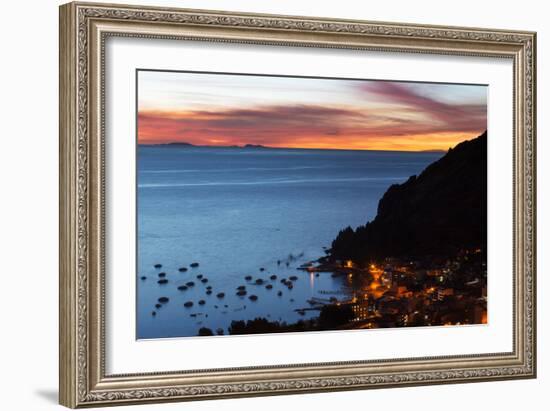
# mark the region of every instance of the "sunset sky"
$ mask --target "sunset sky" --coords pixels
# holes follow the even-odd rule
[[[259,144],[271,147],[391,150],[419,151],[424,150],[446,150],[461,141],[476,137],[487,128],[487,86],[307,78],[209,74],[147,71],[138,71],[138,140],[140,144],[157,144],[175,142],[217,146]]]

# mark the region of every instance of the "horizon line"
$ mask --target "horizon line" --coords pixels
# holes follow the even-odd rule
[[[137,146],[162,147],[169,146],[175,146],[179,145],[190,148],[227,148],[240,149],[247,148],[253,149],[286,150],[315,150],[338,151],[365,151],[388,152],[424,153],[447,153],[452,147],[445,149],[419,150],[387,149],[344,148],[310,147],[277,147],[271,146],[250,144],[249,147],[246,145],[198,145],[185,142],[181,142],[173,141],[175,142],[159,143],[137,143]],[[469,139],[462,141],[468,141]],[[457,145],[461,143],[460,141]]]

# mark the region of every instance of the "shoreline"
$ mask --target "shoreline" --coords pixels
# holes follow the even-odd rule
[[[427,264],[425,260],[387,258],[383,261],[366,265],[360,265],[352,261],[336,262],[328,261],[328,256],[304,263],[292,269],[312,277],[330,276],[343,279],[340,289],[316,290],[322,297],[313,297],[298,302],[292,311],[301,316],[315,312],[315,316],[291,321],[283,319],[275,320],[261,316],[254,316],[242,319],[232,318],[227,328],[210,329],[199,320],[208,316],[209,310],[198,312],[192,309],[201,306],[201,301],[188,300],[184,305],[188,310],[189,317],[199,321],[196,335],[205,336],[362,329],[485,324],[487,323],[487,284],[486,273],[478,272],[484,263],[484,254],[477,250],[463,250],[455,256],[440,259],[438,264]],[[236,287],[235,292],[243,302],[256,303],[259,289],[273,289],[274,293],[286,288],[290,295],[294,286],[305,280],[297,275],[282,278],[265,267],[261,267],[259,276],[245,275],[243,284]],[[185,289],[196,287],[202,284],[214,284],[201,274],[196,274],[197,281],[187,281]],[[231,310],[224,303],[227,291],[214,293],[221,309]],[[169,303],[169,297],[158,297],[156,312],[162,314],[162,307]],[[188,267],[181,267],[184,273],[200,267],[197,262]],[[166,278],[166,274],[161,270],[158,275],[161,282]],[[211,293],[212,285],[205,285],[206,295]],[[461,274],[462,280],[454,278],[457,273]],[[278,260],[278,266],[289,262]],[[295,263],[300,258],[290,255]],[[234,313],[244,310],[235,308]],[[157,270],[163,269],[159,263]]]

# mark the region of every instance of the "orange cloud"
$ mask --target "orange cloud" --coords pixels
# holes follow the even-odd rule
[[[479,107],[457,106],[457,116],[452,116],[450,105],[440,106],[424,101],[424,108],[412,113],[407,106],[387,112],[380,109],[367,109],[304,105],[272,106],[255,108],[208,111],[140,111],[138,115],[138,140],[140,144],[153,144],[175,142],[185,142],[197,145],[232,145],[259,144],[272,147],[350,149],[395,150],[411,151],[440,149],[445,150],[459,142],[478,134],[486,128],[485,117]],[[411,105],[418,104],[409,96]]]

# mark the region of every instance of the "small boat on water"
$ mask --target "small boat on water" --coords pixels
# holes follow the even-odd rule
[[[313,297],[307,300],[307,302],[311,305],[324,305],[329,304],[331,303],[329,299],[324,299],[316,297]]]

